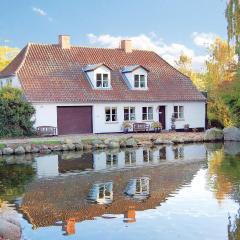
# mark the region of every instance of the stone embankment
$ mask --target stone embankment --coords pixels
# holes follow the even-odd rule
[[[220,141],[224,139],[223,131],[218,129],[213,128],[208,130],[204,133],[181,133],[177,132],[153,134],[149,133],[143,134],[133,134],[129,135],[117,134],[109,136],[110,135],[92,135],[91,137],[73,136],[66,137],[63,139],[62,137],[46,140],[42,141],[34,142],[34,138],[24,143],[21,141],[17,141],[15,143],[6,141],[0,141],[0,155],[21,155],[31,153],[38,153],[47,154],[52,152],[61,151],[81,151],[86,150],[107,149],[122,148],[147,147],[153,147],[156,145],[181,144],[186,143],[209,142],[210,141]]]

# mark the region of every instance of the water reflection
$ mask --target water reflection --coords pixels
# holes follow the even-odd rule
[[[0,175],[0,185],[5,187],[0,189],[1,197],[11,196],[11,200],[21,197],[21,201],[16,202],[17,208],[23,215],[23,231],[27,239],[49,239],[61,239],[60,235],[77,237],[91,235],[90,239],[100,238],[104,237],[100,233],[103,229],[112,238],[120,236],[118,230],[124,235],[120,238],[132,238],[145,239],[149,236],[158,236],[160,230],[164,239],[169,239],[168,229],[172,229],[170,239],[195,239],[195,233],[199,233],[198,239],[238,239],[240,230],[240,218],[236,207],[240,202],[240,143],[228,143],[223,146],[219,144],[210,144],[162,146],[155,148],[142,148],[123,150],[66,153],[58,155],[54,154],[46,156],[33,156],[31,161],[16,157],[1,162]],[[219,231],[211,231],[217,227],[222,229],[223,235],[219,235]],[[123,231],[119,222],[125,226],[130,226]],[[89,231],[89,229],[98,229],[98,231]],[[178,225],[180,221],[184,228]],[[85,221],[94,219],[97,221]],[[16,194],[13,189],[17,188]],[[68,174],[73,172],[79,174]]]
[[[143,177],[139,178],[131,179],[128,183],[127,188],[126,186],[125,193],[129,196],[133,198],[133,199],[138,201],[142,201],[148,198],[150,194],[149,191],[150,193],[149,187],[149,183],[150,179],[147,177]]]
[[[113,184],[112,182],[108,182],[106,183],[101,183],[93,184],[88,195],[88,198],[87,198],[89,202],[100,204],[108,204],[112,203],[113,199]]]

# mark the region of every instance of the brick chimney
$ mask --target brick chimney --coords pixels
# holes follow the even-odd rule
[[[68,35],[59,35],[59,45],[60,45],[62,49],[70,49],[71,47],[70,40],[70,36]]]
[[[126,52],[124,53],[131,53],[132,51],[132,41],[130,40],[121,40],[120,48]]]

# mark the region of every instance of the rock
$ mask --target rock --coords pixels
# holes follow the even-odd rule
[[[172,139],[172,143],[175,144],[184,143],[184,139],[178,138],[174,138],[176,139]]]
[[[136,138],[135,140],[132,136],[131,138],[129,138],[125,141],[126,147],[130,147],[129,148],[133,147],[137,147],[137,143],[138,144],[136,140]]]
[[[77,151],[82,151],[83,149],[83,145],[81,143],[77,143],[76,142],[75,147]]]
[[[111,149],[117,148],[121,147],[120,146],[119,142],[115,141],[111,140],[113,141],[109,141],[108,145],[106,146]]]
[[[75,145],[72,143],[68,143],[70,144],[67,144],[69,150],[72,151],[76,149]]]
[[[61,151],[62,149],[61,145],[55,145],[51,147],[52,151]]]
[[[25,152],[27,153],[31,153],[32,151],[32,146],[29,144],[25,146]]]
[[[68,151],[69,149],[67,144],[63,144],[62,146],[61,144],[62,151]]]
[[[214,141],[223,140],[223,131],[220,129],[214,128],[210,128],[212,129],[208,129],[205,133],[204,136],[204,140],[207,141]]]
[[[21,227],[11,222],[10,222],[6,219],[1,219],[0,217],[0,239],[18,240],[22,239],[21,238]]]
[[[38,147],[34,146],[31,148],[31,153],[39,153],[40,149]]]
[[[228,128],[224,128],[223,132],[224,134],[224,140],[227,141],[240,141],[240,129],[235,127],[230,127]]]
[[[81,144],[82,142],[80,138],[73,138],[72,141],[73,144]]]
[[[25,154],[25,150],[23,146],[18,146],[14,151],[15,154],[18,155]]]
[[[10,155],[14,153],[12,152],[14,152],[12,148],[8,147],[5,148],[4,147],[2,151],[3,155]]]
[[[50,153],[51,151],[52,150],[47,147],[49,146],[43,145],[40,147],[40,153]]]
[[[165,140],[161,138],[159,138],[154,141],[154,145],[158,145],[167,144],[168,145],[173,144],[173,142],[168,140]]]
[[[64,142],[62,143],[67,144],[73,144],[73,140],[69,138],[64,139]]]
[[[83,150],[90,150],[94,147],[92,145],[88,144],[84,144],[83,146]]]
[[[240,142],[238,141],[233,142],[227,141],[224,144],[224,152],[227,154],[231,155],[235,155],[240,154]]]
[[[103,144],[103,141],[99,139],[96,139],[92,140],[91,144],[94,146],[97,145]]]

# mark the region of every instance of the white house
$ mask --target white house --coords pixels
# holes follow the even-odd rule
[[[71,46],[69,36],[61,35],[59,39],[59,43],[50,45],[29,43],[17,56],[0,74],[0,87],[10,82],[15,87],[22,88],[28,101],[32,103],[36,110],[35,121],[35,126],[52,126],[57,127],[59,134],[123,132],[122,125],[124,121],[135,122],[142,122],[150,124],[154,121],[160,121],[165,129],[171,129],[171,118],[174,113],[176,120],[176,129],[183,129],[185,124],[189,124],[190,128],[205,129],[205,111],[206,99],[196,88],[190,79],[171,66],[158,55],[152,51],[138,50],[133,49],[130,40],[122,40],[119,49],[94,48],[77,46]]]

